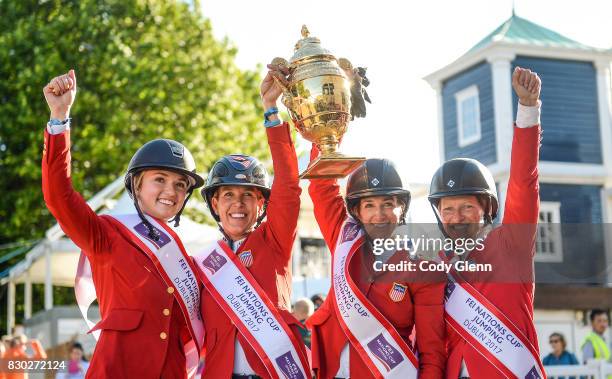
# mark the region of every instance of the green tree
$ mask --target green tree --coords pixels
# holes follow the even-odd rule
[[[228,42],[214,40],[209,22],[184,3],[170,0],[65,1],[3,0],[0,4],[0,140],[0,193],[0,244],[42,237],[42,232],[54,222],[43,204],[40,188],[40,163],[42,148],[42,132],[49,115],[41,90],[50,78],[74,68],[77,72],[79,91],[71,114],[73,118],[72,175],[75,187],[87,198],[112,181],[125,170],[130,156],[146,141],[160,137],[172,138],[184,142],[194,154],[200,170],[205,171],[219,155],[240,151],[265,158],[267,151],[264,131],[260,124],[258,86],[260,79],[256,72],[240,71],[234,63],[235,51]]]
[[[75,188],[87,199],[123,173],[132,154],[146,141],[161,137],[176,139],[185,143],[194,154],[200,171],[206,171],[219,156],[233,152],[244,152],[264,159],[268,158],[258,92],[260,77],[256,72],[239,70],[234,62],[236,51],[227,40],[219,41],[214,38],[209,21],[184,2],[167,0],[0,0],[0,218],[0,245],[39,238],[55,222],[45,207],[42,196],[40,163],[42,154],[43,128],[50,115],[41,91],[43,86],[53,77],[74,68],[78,78],[78,94],[72,110],[72,177]],[[0,265],[0,270],[5,269],[13,260]],[[1,257],[11,249],[1,249]]]

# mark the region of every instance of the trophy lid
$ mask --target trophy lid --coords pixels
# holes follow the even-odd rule
[[[320,40],[316,37],[311,37],[306,25],[303,25],[301,30],[302,38],[296,43],[295,47],[295,51],[290,61],[291,65],[299,61],[309,57],[320,56],[328,56],[333,58],[331,52],[321,46]]]

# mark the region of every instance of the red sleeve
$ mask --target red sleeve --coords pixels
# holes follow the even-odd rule
[[[32,350],[33,348],[34,353],[32,357],[32,359],[39,360],[43,359],[47,359],[47,355],[44,349],[41,344],[38,340],[31,340]]]
[[[94,253],[108,250],[109,241],[106,234],[107,230],[103,226],[101,219],[87,204],[80,194],[73,189],[71,179],[70,164],[71,160],[70,149],[70,130],[57,135],[50,135],[45,129],[44,140],[44,147],[42,163],[42,189],[45,202],[49,210],[57,220],[65,233],[91,259]]]
[[[531,259],[535,253],[535,244],[539,214],[539,194],[538,171],[539,150],[541,138],[541,129],[539,125],[526,128],[514,127],[514,132],[511,157],[510,175],[507,192],[504,211],[502,232],[500,234],[501,241],[506,248],[501,250],[515,257],[520,256],[529,258],[525,265],[518,270],[522,273],[529,273],[529,277],[533,276]]]
[[[447,358],[446,353],[445,340],[446,342],[445,330],[446,326],[444,318],[444,295],[445,281],[414,283],[410,285],[414,304],[415,312],[416,343],[419,354],[419,379],[434,378],[438,379],[443,377]]]
[[[340,193],[340,188],[336,180],[332,179],[310,179],[309,194],[313,202],[314,214],[323,236],[332,254],[343,223],[347,217],[347,213],[344,200]],[[311,162],[318,156],[318,149],[313,145],[311,152]]]
[[[516,224],[520,223],[529,224],[534,224],[538,222],[539,204],[538,163],[539,157],[539,151],[541,136],[541,127],[538,125],[526,128],[519,128],[515,126],[512,147],[510,174],[504,210],[503,224]]]
[[[293,243],[296,235],[300,204],[301,189],[299,185],[297,155],[290,135],[288,123],[280,125],[266,130],[273,162],[274,174],[274,179],[267,211],[266,234],[271,235],[288,260],[291,255]]]

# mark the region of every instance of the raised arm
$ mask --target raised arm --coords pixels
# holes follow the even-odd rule
[[[33,351],[33,356],[30,358],[37,360],[43,359],[47,359],[47,355],[44,348],[43,348],[41,342],[36,339],[32,339],[29,341]]]
[[[44,145],[42,163],[42,187],[45,203],[64,231],[91,259],[95,252],[103,251],[107,243],[107,239],[101,224],[101,220],[96,214],[86,203],[82,196],[73,189],[70,170],[70,128],[69,114],[76,95],[76,77],[74,71],[70,70],[68,74],[62,75],[55,78],[43,88],[43,92],[51,113],[49,122],[44,133]]]
[[[275,112],[267,117],[271,124],[279,123],[278,125],[267,127],[267,136],[273,162],[274,172],[274,179],[267,211],[267,220],[265,232],[271,235],[289,260],[293,244],[296,234],[300,205],[300,199],[301,189],[299,185],[297,157],[294,145],[289,132],[289,126],[287,122],[282,123]],[[278,74],[276,67],[269,65],[270,70],[262,82],[260,91],[265,112],[275,107],[282,90],[274,81],[272,76],[276,74],[284,79],[283,75]]]
[[[512,145],[510,175],[505,203],[503,224],[536,224],[538,220],[539,206],[538,163],[541,134],[540,121],[540,95],[541,81],[537,74],[529,70],[517,67],[512,76],[512,85],[519,99],[516,122],[514,126],[514,133]]]
[[[335,179],[310,179],[309,194],[312,200],[314,209],[314,214],[321,231],[330,251],[333,251],[343,223],[347,217],[347,213],[345,203],[340,191],[340,187]],[[317,147],[313,144],[310,160],[313,161],[319,154]]]

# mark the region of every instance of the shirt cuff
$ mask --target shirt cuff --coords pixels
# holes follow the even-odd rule
[[[541,124],[540,123],[541,103],[539,99],[536,106],[525,106],[518,102],[516,121],[516,126],[520,128],[526,128]]]
[[[70,120],[67,120],[65,124],[59,125],[51,125],[47,122],[47,130],[50,135],[55,135],[60,134],[67,130],[70,130]]]

